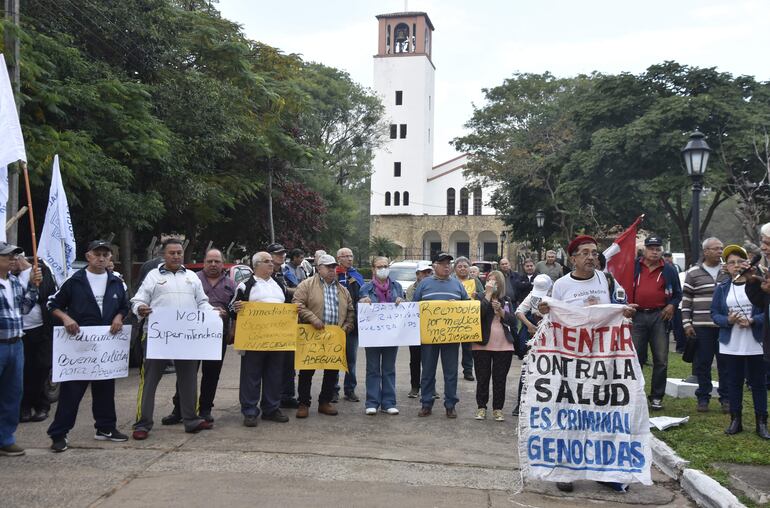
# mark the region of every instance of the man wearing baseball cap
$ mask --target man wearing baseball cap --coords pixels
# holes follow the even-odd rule
[[[641,365],[646,360],[648,347],[652,350],[653,364],[649,401],[651,410],[663,410],[662,400],[665,393],[669,347],[666,323],[672,320],[675,311],[682,299],[682,292],[677,270],[671,265],[664,262],[662,258],[662,239],[656,235],[650,235],[645,239],[643,255],[636,259],[634,266],[634,277],[629,296],[629,302],[638,305],[632,329],[632,337]]]
[[[455,406],[459,400],[457,396],[458,352],[458,343],[448,343],[446,344],[425,344],[421,346],[421,408],[417,416],[424,417],[431,415],[434,399],[437,366],[440,355],[444,379],[444,404],[447,418],[457,418]],[[457,279],[450,276],[453,257],[445,252],[438,252],[433,258],[434,275],[424,279],[414,291],[413,301],[448,300],[466,300],[470,299],[462,283]]]
[[[316,259],[317,274],[305,280],[298,286],[294,295],[293,302],[298,305],[300,323],[307,323],[320,330],[327,325],[338,325],[347,333],[353,329],[354,320],[353,301],[347,289],[341,285],[337,279],[337,260],[330,255],[325,254]],[[333,416],[339,414],[332,403],[334,388],[339,370],[324,369],[321,391],[318,400],[318,412],[324,414]],[[298,389],[299,406],[296,413],[297,418],[308,418],[311,399],[311,387],[314,370],[301,370],[299,374]]]
[[[421,345],[414,345],[409,346],[410,356],[410,379],[411,389],[408,395],[409,398],[416,398],[419,396],[421,379]],[[406,291],[406,297],[407,301],[413,301],[415,291],[420,282],[434,273],[431,263],[427,261],[419,261],[415,269],[416,280]]]
[[[48,308],[54,317],[60,320],[68,333],[75,335],[80,332],[80,326],[109,326],[113,335],[122,329],[124,319],[129,311],[127,296],[122,280],[106,269],[112,255],[110,242],[95,240],[88,245],[86,256],[88,266],[75,272],[48,301]],[[92,407],[95,424],[95,440],[122,442],[129,438],[118,431],[114,397],[115,393],[115,379],[98,380],[76,380],[62,382],[55,418],[47,430],[52,442],[51,449],[55,452],[62,452],[68,449],[67,435],[74,426],[80,403],[90,383],[93,401]]]
[[[22,338],[23,332],[22,314],[28,314],[35,304],[38,294],[38,287],[42,280],[42,273],[39,268],[35,269],[26,293],[17,277],[9,272],[13,258],[22,252],[22,248],[0,241],[0,456],[19,456],[24,454],[25,450],[16,444],[14,434],[18,425],[20,413],[20,407],[23,391],[23,371],[24,355]]]

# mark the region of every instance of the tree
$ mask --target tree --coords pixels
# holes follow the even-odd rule
[[[662,234],[677,233],[685,252],[690,252],[689,178],[685,174],[680,154],[690,131],[697,127],[708,135],[713,151],[705,183],[711,194],[700,230],[705,237],[711,219],[725,199],[738,193],[746,204],[750,193],[767,171],[757,160],[752,141],[758,125],[767,125],[767,83],[758,83],[752,78],[665,62],[639,75],[624,73],[617,75],[595,74],[560,80],[548,75],[516,75],[495,89],[485,90],[487,105],[476,109],[468,125],[472,133],[454,141],[460,149],[472,152],[470,174],[501,184],[492,202],[504,212],[504,219],[520,236],[534,235],[534,211],[540,206],[547,212],[546,234],[563,242],[582,229],[599,235],[615,224],[629,224],[639,213],[646,213],[646,228]]]

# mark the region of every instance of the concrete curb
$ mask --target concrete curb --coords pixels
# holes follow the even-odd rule
[[[665,474],[671,478],[678,481],[685,492],[698,506],[710,508],[746,508],[731,492],[716,481],[701,471],[688,468],[689,462],[680,457],[667,445],[657,438],[651,437],[651,446],[654,464]]]

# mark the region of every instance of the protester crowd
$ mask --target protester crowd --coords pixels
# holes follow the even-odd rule
[[[505,421],[506,382],[514,355],[522,359],[542,317],[549,312],[545,296],[576,306],[616,303],[625,305],[623,314],[632,321],[633,341],[641,364],[653,362],[648,405],[654,411],[663,410],[668,367],[669,332],[682,325],[676,349],[692,359],[698,382],[697,411],[708,411],[712,391],[711,366],[716,357],[719,375],[719,401],[723,412],[731,414],[727,434],[742,432],[743,386],[748,383],[756,416],[756,434],[768,440],[767,402],[770,284],[762,269],[749,265],[747,252],[737,244],[725,247],[716,237],[703,241],[703,259],[687,271],[682,286],[676,266],[663,256],[661,237],[647,236],[640,256],[635,261],[632,287],[625,288],[604,268],[595,238],[582,234],[568,244],[569,270],[557,261],[556,252],[548,251],[543,261],[523,260],[521,274],[505,259],[482,281],[468,259],[440,252],[415,267],[416,282],[406,290],[389,273],[390,259],[379,256],[371,261],[372,278],[368,283],[356,269],[352,250],[342,247],[334,256],[318,250],[309,263],[301,249],[289,251],[276,242],[250,257],[254,275],[236,285],[225,272],[223,253],[216,249],[206,251],[202,270],[195,274],[183,265],[183,242],[170,237],[163,242],[160,257],[152,261],[131,299],[122,280],[111,268],[112,245],[99,239],[88,244],[86,255],[88,267],[77,271],[58,288],[44,262],[35,269],[15,246],[0,242],[0,455],[13,456],[25,453],[13,436],[19,422],[40,422],[49,418],[50,405],[44,390],[51,366],[52,326],[60,325],[73,335],[83,326],[108,326],[113,334],[119,332],[130,312],[142,319],[144,329],[154,308],[217,310],[223,322],[222,357],[218,360],[175,360],[176,386],[172,413],[160,420],[163,425],[183,424],[185,432],[193,433],[214,428],[212,410],[227,345],[232,343],[236,321],[245,302],[296,303],[300,323],[319,329],[336,324],[345,332],[348,371],[341,379],[338,370],[327,369],[321,374],[317,413],[336,416],[341,387],[343,400],[360,403],[356,370],[358,349],[357,310],[359,304],[457,300],[479,300],[482,341],[475,343],[447,343],[410,346],[410,390],[406,396],[420,399],[419,417],[430,417],[439,394],[435,386],[439,360],[443,371],[443,406],[447,418],[457,418],[457,377],[476,382],[476,420],[488,419],[491,387],[491,419]],[[282,410],[293,409],[297,418],[309,418],[314,370],[295,371],[293,351],[236,351],[240,356],[239,399],[245,427],[257,427],[259,419],[282,423],[290,421]],[[114,379],[62,382],[56,412],[47,430],[53,452],[68,450],[67,435],[75,424],[81,399],[90,385],[96,439],[119,442],[130,438],[116,427]],[[396,380],[397,346],[365,347],[364,414],[398,415]],[[141,367],[133,439],[148,440],[153,429],[156,388],[167,367],[167,361],[145,358]],[[770,226],[762,226],[762,253],[770,259]],[[519,415],[521,382],[512,415]]]

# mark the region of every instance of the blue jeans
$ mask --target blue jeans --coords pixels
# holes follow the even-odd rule
[[[744,381],[747,380],[751,390],[755,414],[767,415],[768,410],[765,365],[762,355],[731,355],[725,354],[723,356],[727,369],[730,373],[728,389],[730,404],[730,413],[735,414],[742,414],[743,388]],[[720,386],[722,382],[720,377]]]
[[[421,349],[421,364],[422,368],[421,383],[421,402],[423,407],[432,407],[434,400],[437,366],[440,355],[444,380],[444,404],[446,408],[453,408],[459,400],[457,396],[458,359],[458,343],[448,344],[422,344]]]
[[[711,397],[711,393],[713,388],[711,374],[711,368],[713,361],[715,355],[717,359],[717,367],[719,379],[719,384],[718,393],[720,402],[728,400],[728,374],[723,357],[719,352],[719,344],[718,340],[719,328],[715,327],[695,327],[697,344],[694,361],[694,372],[698,379],[699,386],[696,390],[695,394],[698,401],[703,401],[708,402]]]
[[[344,376],[344,394],[349,394],[355,391],[357,385],[356,370],[356,365],[358,345],[359,341],[357,332],[355,332],[346,334],[346,358],[348,366],[348,371]],[[339,377],[334,387],[335,392],[339,394]]]
[[[376,408],[388,409],[396,407],[396,359],[398,347],[369,347],[365,348],[366,356],[366,408]]]
[[[468,342],[464,343],[461,343],[461,348],[462,352],[461,361],[463,373],[465,375],[472,374],[474,365],[473,357],[472,352],[472,344]]]
[[[20,413],[20,407],[23,391],[24,351],[23,342],[20,340],[13,344],[0,344],[0,448],[16,443],[14,435],[18,425]]]

